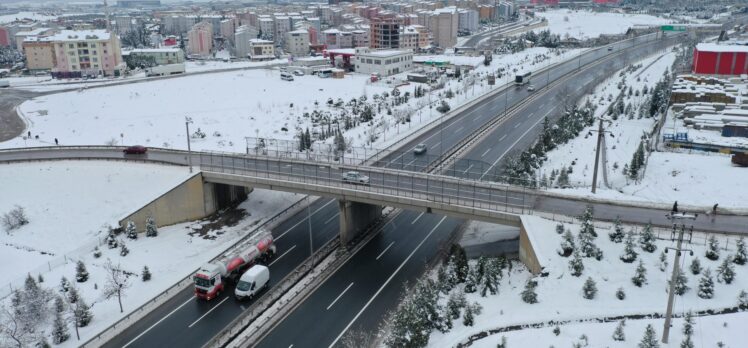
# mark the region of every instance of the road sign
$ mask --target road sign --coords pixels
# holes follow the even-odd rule
[[[661,31],[686,31],[686,26],[680,25],[662,25],[661,27]]]

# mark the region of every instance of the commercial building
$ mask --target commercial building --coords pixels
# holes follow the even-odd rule
[[[285,52],[294,56],[304,56],[308,55],[309,51],[309,35],[308,31],[304,30],[294,30],[286,33],[286,37],[284,45]]]
[[[454,47],[457,41],[458,24],[459,18],[456,7],[448,7],[436,10],[431,18],[429,27],[433,36],[433,42],[435,45],[444,49]]]
[[[406,71],[412,68],[413,64],[413,53],[405,50],[372,50],[368,48],[356,48],[355,53],[355,71],[366,74],[379,74],[383,76],[387,76]]]
[[[70,30],[63,30],[59,33],[49,36],[36,38],[36,42],[50,42],[53,46],[54,67],[52,69],[52,76],[60,78],[65,78],[100,75],[111,76],[119,76],[124,72],[125,68],[121,53],[120,41],[116,34],[101,30],[76,31]]]
[[[748,46],[738,45],[723,45],[711,43],[700,43],[695,47],[693,58],[692,72],[698,74],[731,75],[735,75],[748,74]]]
[[[400,47],[400,31],[401,23],[393,16],[388,16],[386,17],[378,17],[372,20],[370,23],[371,38],[370,43],[371,48],[378,49],[385,49],[392,48],[396,49]]]
[[[213,45],[213,32],[212,25],[207,22],[201,22],[194,25],[188,33],[188,38],[187,53],[191,55],[196,55],[205,57],[210,55]]]
[[[178,48],[173,47],[171,48],[141,49],[135,49],[128,52],[129,56],[133,56],[154,57],[156,64],[161,65],[183,63],[185,59],[184,54],[182,50]]]
[[[275,58],[274,43],[273,41],[260,39],[249,39],[249,50],[248,57],[253,61],[270,60]]]

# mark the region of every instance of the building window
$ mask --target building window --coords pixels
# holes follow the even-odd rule
[[[91,43],[90,46],[91,48],[95,48],[96,46],[96,44],[95,43]]]
[[[72,70],[77,70],[77,66],[76,65],[72,65]]]
[[[103,53],[106,54],[107,54],[107,50],[104,50]]]
[[[71,49],[75,48],[74,43],[73,45],[72,43],[67,46]]]
[[[94,64],[94,68],[98,68],[99,67],[98,64]]]
[[[97,62],[98,60],[98,58],[97,57],[93,57],[92,60],[93,62]]]

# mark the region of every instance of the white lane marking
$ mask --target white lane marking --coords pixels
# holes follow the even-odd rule
[[[348,324],[330,345],[329,348],[332,348],[341,338],[345,333],[361,315],[368,307],[373,301],[392,280],[397,274],[412,257],[416,252],[423,244],[433,233],[442,223],[446,219],[445,215],[436,225],[420,243],[416,247],[394,272],[378,290],[369,300],[364,306],[357,314]]]
[[[456,130],[456,133],[460,133],[464,128],[464,126],[462,126]]]
[[[492,170],[505,155],[515,147],[518,142],[522,139],[544,119],[544,117],[541,117],[518,138],[491,166],[483,173],[479,179],[479,180],[483,179],[484,176]],[[554,109],[550,109],[546,114],[546,115],[549,113]]]
[[[528,117],[532,117],[534,114],[534,112],[531,112]]]
[[[515,129],[519,127],[523,122],[518,122],[518,123],[514,125],[514,127]]]
[[[127,343],[123,346],[123,348],[127,347],[137,340],[163,321],[169,317],[174,313],[180,309],[187,304],[195,300],[195,299],[194,295],[190,295],[192,296],[185,302],[173,310],[158,321]]]
[[[424,212],[420,213],[411,223],[411,224],[415,224],[424,214]]]
[[[507,135],[506,134],[504,135],[501,137],[500,136],[499,142],[500,142],[505,139]]]
[[[407,163],[406,166],[410,166],[412,163],[416,161],[416,158],[414,158],[414,159]]]
[[[473,164],[472,164],[462,173],[464,174],[468,173],[473,166]]]
[[[375,260],[379,260],[386,252],[394,243],[394,241],[392,241],[376,258]]]
[[[327,224],[333,220],[334,219],[338,217],[340,213],[339,212],[337,213],[333,216],[327,220],[326,220],[324,224],[326,225]]]
[[[480,156],[483,157],[490,152],[492,148],[489,148]]]
[[[289,232],[305,221],[305,220],[310,217],[306,217],[281,234],[281,235],[276,238],[275,239],[276,243],[279,240]],[[312,216],[324,208],[328,205],[334,202],[336,200],[331,200],[331,201],[316,210],[311,214]]]
[[[227,300],[228,300],[230,296],[226,296],[223,300],[213,307],[207,312],[202,316],[199,318],[194,322],[187,327],[190,328],[192,327],[206,316],[209,314]]]
[[[327,306],[326,310],[329,310],[344,294],[351,288],[354,283],[352,281],[343,291],[339,296],[335,298],[329,306]]]
[[[274,264],[294,249],[295,249],[297,245],[294,245],[285,252],[279,256],[273,261],[268,265],[268,267],[272,266]]]

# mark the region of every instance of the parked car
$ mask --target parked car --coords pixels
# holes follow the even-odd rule
[[[298,76],[303,76],[305,75],[303,71],[299,70],[293,70],[293,75]]]
[[[0,80],[0,88],[5,88],[10,87],[10,82],[7,80]]]
[[[144,154],[147,152],[147,148],[143,146],[139,145],[135,145],[133,146],[129,146],[122,151],[126,154]]]
[[[264,289],[267,288],[269,280],[269,270],[266,266],[256,265],[248,269],[240,278],[235,289],[235,297],[240,300],[247,298],[251,299],[258,293]]]
[[[535,91],[535,89],[534,85],[529,85],[527,89],[527,90],[531,92]]]
[[[285,71],[282,71],[280,75],[282,80],[289,81],[294,81],[294,78],[292,74]]]
[[[416,145],[414,148],[414,154],[418,155],[421,154],[426,153],[427,149],[427,146],[424,144],[423,143]]]
[[[368,185],[370,182],[370,178],[367,176],[360,173],[356,171],[348,171],[343,174],[342,179],[343,182],[347,182],[355,184],[359,184]]]

